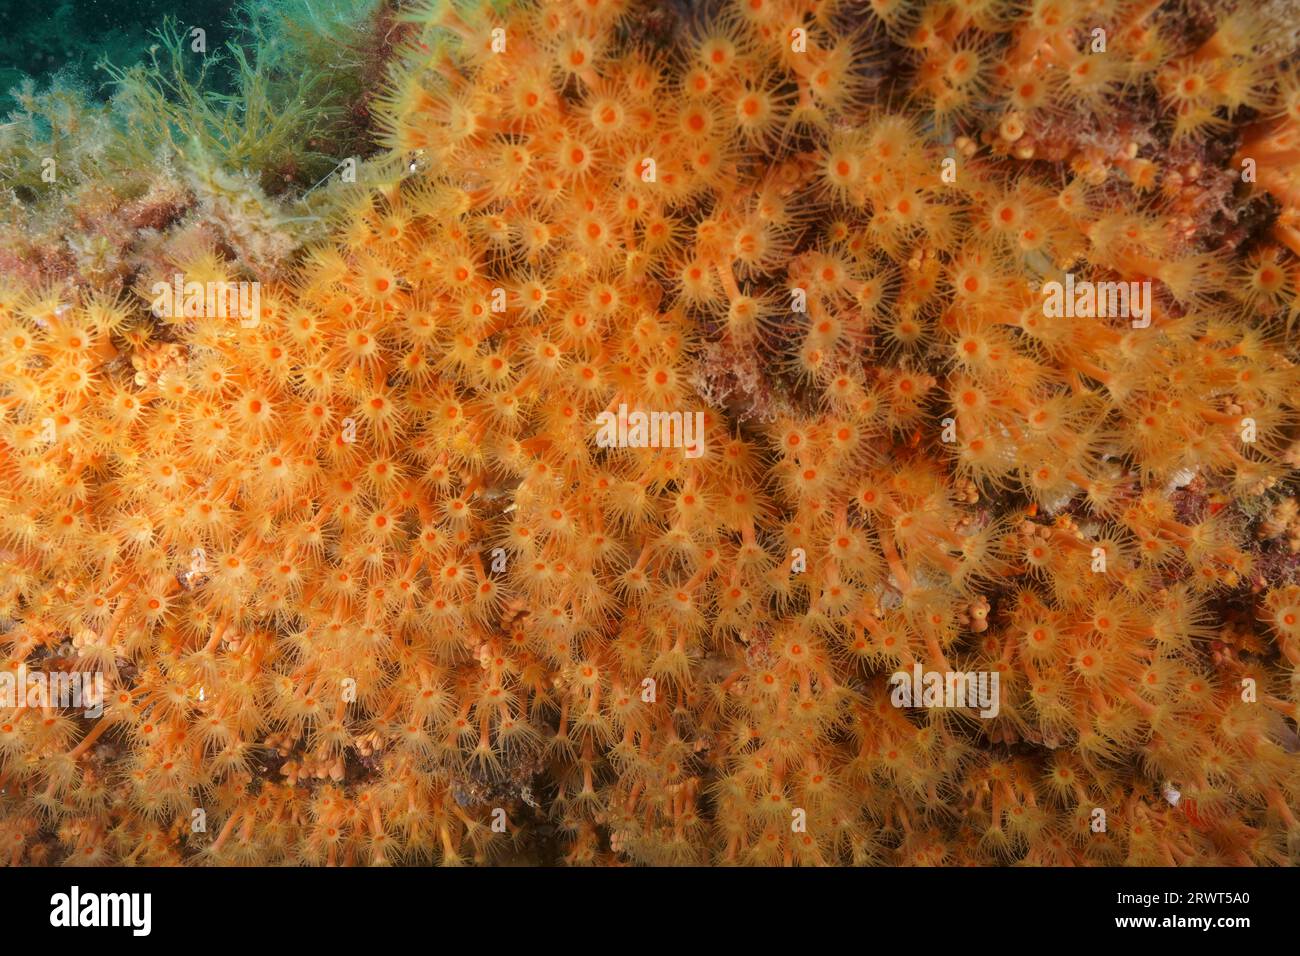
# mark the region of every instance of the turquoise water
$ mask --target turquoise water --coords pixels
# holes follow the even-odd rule
[[[102,162],[123,162],[125,153],[139,153],[129,166],[154,149],[192,148],[212,154],[223,168],[251,172],[271,195],[311,186],[345,155],[365,155],[374,147],[365,105],[386,48],[376,37],[378,12],[387,0],[56,0],[44,8],[37,0],[0,0],[0,178],[26,196],[33,185],[33,162],[57,156],[66,171],[74,166],[88,179],[103,175]]]
[[[123,68],[141,60],[155,40],[151,35],[169,14],[185,25],[203,27],[209,49],[217,49],[235,34],[229,25],[238,2],[232,0],[0,0],[0,116],[6,115],[15,106],[9,92],[27,76],[44,86],[56,73],[76,81],[99,98],[108,95],[103,76],[94,65],[104,58]]]

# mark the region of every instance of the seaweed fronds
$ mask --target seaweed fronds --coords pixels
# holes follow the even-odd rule
[[[174,19],[168,17],[154,34],[159,41],[150,51],[150,63],[121,68],[106,62],[100,64],[117,86],[118,113],[126,120],[128,132],[150,143],[164,144],[183,157],[195,147],[225,169],[260,175],[262,187],[273,195],[296,183],[309,185],[338,162],[309,144],[327,141],[330,124],[344,111],[324,72],[302,72],[290,83],[255,50],[252,58],[240,44],[230,41],[225,46],[232,68],[233,93],[218,91],[218,68],[226,58],[220,53],[195,53]]]

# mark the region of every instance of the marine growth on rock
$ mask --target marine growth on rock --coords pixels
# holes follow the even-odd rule
[[[170,23],[151,67],[112,71],[119,93],[105,105],[68,86],[25,87],[0,137],[0,858],[11,864],[182,864],[1293,865],[1300,861],[1300,472],[1300,372],[1300,40],[1288,3],[1184,0],[729,0],[695,5],[635,0],[385,1],[310,20],[253,55],[233,44],[239,92],[219,96],[194,85],[202,54]],[[348,97],[330,98],[331,63],[346,76]]]

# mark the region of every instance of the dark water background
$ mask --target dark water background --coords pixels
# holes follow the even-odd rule
[[[27,76],[44,86],[56,72],[77,80],[94,96],[106,97],[105,78],[93,68],[102,57],[123,68],[142,60],[155,40],[149,33],[162,25],[164,17],[170,15],[187,28],[197,25],[205,30],[208,50],[220,48],[232,34],[226,25],[231,20],[237,0],[0,0],[0,117],[7,115],[15,106],[8,92]]]

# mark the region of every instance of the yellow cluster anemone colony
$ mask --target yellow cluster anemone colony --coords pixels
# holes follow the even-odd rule
[[[380,4],[387,70],[366,103],[376,146],[313,193],[313,228],[243,171],[197,154],[126,193],[88,179],[61,196],[65,227],[34,236],[40,177],[9,197],[0,257],[0,693],[0,857],[12,864],[373,864],[531,862],[586,864],[1294,864],[1300,860],[1300,539],[1295,316],[1300,309],[1300,44],[1286,4],[1187,0],[740,0],[702,5],[582,0],[488,3]],[[140,238],[101,269],[76,234],[113,215]],[[102,675],[76,708],[53,698],[60,677]]]

